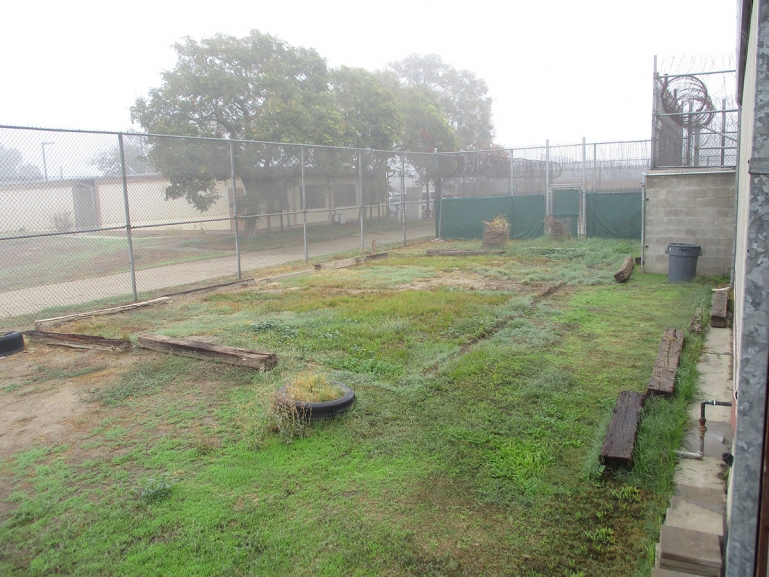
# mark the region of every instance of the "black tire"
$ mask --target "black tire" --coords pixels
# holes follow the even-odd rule
[[[320,402],[306,402],[298,401],[287,396],[285,387],[280,388],[277,392],[276,396],[278,403],[296,407],[297,410],[308,416],[311,420],[330,418],[346,412],[353,405],[355,398],[355,394],[350,387],[339,382],[332,381],[329,383],[340,387],[344,392],[343,396],[332,401]]]
[[[0,334],[0,357],[9,355],[24,350],[25,345],[22,333],[17,331],[13,331]]]

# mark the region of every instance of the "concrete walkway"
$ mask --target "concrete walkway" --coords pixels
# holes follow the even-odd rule
[[[69,306],[105,298],[131,295],[130,273],[126,272],[98,277],[33,287],[0,293],[0,318],[35,313],[50,306]],[[234,256],[182,263],[136,271],[137,292],[156,290],[225,277],[234,277],[237,273],[237,264]],[[241,268],[243,272],[261,269],[304,259],[304,245],[241,254]],[[356,236],[308,244],[309,258],[351,250],[360,249],[360,237]],[[364,245],[370,249],[371,241],[375,240],[383,244],[395,244],[403,241],[403,231],[365,234]],[[407,229],[408,240],[434,237],[435,229],[432,224]]]
[[[731,407],[707,406],[704,455],[701,460],[681,458],[675,475],[676,493],[672,500],[662,527],[656,566],[651,577],[671,577],[685,575],[694,575],[720,577],[722,569],[722,549],[725,523],[726,489],[723,475],[725,466],[721,454],[730,451],[732,435],[731,424]],[[700,375],[698,400],[690,406],[691,425],[683,449],[694,453],[699,447],[700,401],[705,400],[732,401],[732,331],[728,328],[710,328],[706,336],[704,348],[698,364]]]

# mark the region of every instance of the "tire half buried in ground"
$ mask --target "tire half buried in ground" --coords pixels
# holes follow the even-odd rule
[[[329,383],[342,389],[345,393],[339,398],[331,401],[319,402],[305,402],[294,399],[288,396],[285,386],[279,389],[276,394],[276,398],[279,403],[294,407],[299,411],[311,419],[319,419],[330,418],[345,412],[351,407],[355,399],[355,394],[350,387],[339,382],[333,381]]]
[[[9,355],[24,350],[25,345],[22,333],[17,331],[13,331],[11,332],[7,332],[0,334],[0,357]]]

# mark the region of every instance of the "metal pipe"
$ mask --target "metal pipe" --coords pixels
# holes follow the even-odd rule
[[[707,405],[718,406],[732,406],[732,402],[727,401],[707,400],[701,402],[701,415],[699,421],[699,449],[697,452],[683,451],[676,451],[676,455],[680,457],[698,460],[702,459],[704,455],[704,448],[705,434],[707,430],[706,423],[706,412],[705,408]]]
[[[546,163],[545,178],[545,189],[546,211],[546,216],[551,215],[552,211],[552,204],[550,196],[550,149],[549,140],[546,140],[546,149],[545,147],[546,154],[545,165]]]
[[[123,136],[121,132],[118,136],[119,150],[121,166],[121,172],[123,193],[125,217],[125,226],[128,244],[129,261],[131,285],[132,289],[132,294],[134,302],[138,301],[135,270],[135,261],[133,251],[129,204],[125,158]]]
[[[510,151],[510,195],[513,196],[515,191],[514,186],[514,151],[512,148]]]
[[[307,207],[306,198],[305,175],[305,146],[302,144],[300,151],[301,173],[301,187],[302,197],[303,219],[303,239],[305,263],[308,263],[308,249],[307,226]]]
[[[238,210],[237,203],[237,198],[236,177],[235,168],[234,149],[232,141],[230,139],[229,144],[231,171],[233,198],[234,228],[235,226],[235,244],[237,267],[237,276],[239,280],[242,278],[241,264],[241,260],[239,244]]]
[[[646,249],[645,240],[646,216],[646,203],[648,200],[646,196],[646,180],[647,174],[642,172],[641,176],[642,198],[642,219],[641,242],[641,268],[642,272],[645,272],[645,247]]]
[[[714,113],[714,110],[706,110],[704,111],[698,111],[675,113],[660,113],[656,115],[660,117],[669,116],[684,116],[705,115]],[[726,112],[738,112],[738,109],[726,109],[718,112],[728,113]]]
[[[52,145],[56,143],[54,142],[41,142],[42,156],[44,171],[44,177],[45,181],[48,181],[47,166],[45,148],[46,145]]]
[[[403,153],[401,153],[401,167],[400,172],[401,194],[402,209],[403,229],[403,245],[406,246],[407,244],[406,219],[406,200],[405,177],[405,157]]]
[[[365,210],[363,206],[363,176],[362,153],[359,149],[357,152],[358,167],[359,187],[360,194],[359,201],[360,240],[361,253],[365,250],[364,237],[364,216]]]
[[[706,75],[721,74],[733,73],[737,70],[721,70],[719,71],[702,72],[698,72],[695,74],[665,74],[664,77],[671,78]],[[655,60],[656,62],[656,55]]]
[[[586,224],[587,226],[586,217],[586,140],[584,136],[582,139],[582,171],[581,194],[580,213],[581,211],[580,220],[581,236],[587,237]]]
[[[726,99],[722,99],[721,129],[721,144],[720,165],[723,166],[725,162],[725,156],[726,134]]]

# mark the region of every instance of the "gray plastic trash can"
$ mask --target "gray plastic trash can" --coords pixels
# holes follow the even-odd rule
[[[684,282],[692,280],[696,276],[697,259],[702,253],[701,245],[697,245],[682,243],[670,243],[667,247],[666,252],[669,256],[668,278],[669,282]]]

